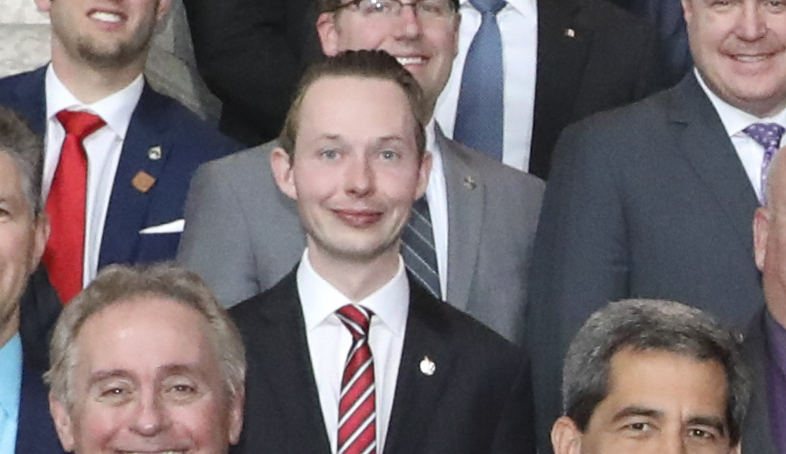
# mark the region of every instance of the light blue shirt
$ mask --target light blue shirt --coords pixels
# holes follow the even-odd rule
[[[0,350],[0,454],[14,454],[17,434],[21,388],[22,376],[22,347],[20,337],[17,332]]]

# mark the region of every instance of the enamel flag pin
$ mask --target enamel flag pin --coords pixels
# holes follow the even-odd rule
[[[145,171],[139,171],[133,178],[131,182],[133,187],[140,192],[147,193],[152,187],[155,183],[156,179]]]
[[[162,156],[162,150],[160,146],[153,146],[155,147],[151,147],[148,151],[148,158],[153,161],[160,160]]]
[[[428,356],[424,356],[419,365],[420,370],[423,374],[427,376],[431,376],[435,373],[436,365]]]
[[[465,176],[463,184],[464,184],[464,186],[471,190],[475,189],[477,185],[473,178],[470,176]]]

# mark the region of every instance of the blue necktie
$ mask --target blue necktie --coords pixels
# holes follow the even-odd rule
[[[755,123],[742,130],[764,148],[764,154],[761,168],[760,179],[760,190],[762,195],[760,201],[763,205],[766,201],[764,196],[765,193],[767,173],[769,165],[773,156],[780,146],[780,142],[785,130],[783,127],[775,123]]]
[[[480,150],[501,161],[503,154],[503,133],[504,129],[502,44],[496,15],[507,3],[503,0],[470,0],[471,5],[482,13],[482,22],[469,48],[464,65],[453,137],[457,141],[473,148]]]
[[[413,204],[410,219],[402,233],[403,246],[401,252],[406,266],[419,282],[436,298],[441,299],[440,282],[433,233],[433,228],[430,217],[429,207],[425,197],[422,197]]]

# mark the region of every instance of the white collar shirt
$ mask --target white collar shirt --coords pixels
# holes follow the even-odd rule
[[[447,298],[448,252],[448,205],[445,173],[443,156],[436,138],[436,131],[437,125],[433,118],[426,127],[426,149],[432,154],[432,166],[426,191],[426,199],[429,204],[429,212],[432,224],[439,275],[441,292],[443,301]]]
[[[382,452],[386,438],[394,398],[406,327],[409,305],[409,285],[403,262],[400,258],[397,272],[391,280],[363,300],[353,302],[320,276],[312,266],[306,248],[297,271],[297,287],[303,313],[308,347],[325,425],[333,454],[337,453],[338,409],[343,371],[352,342],[352,335],[335,314],[339,308],[352,303],[363,306],[373,312],[370,325],[368,340],[374,363],[376,403],[377,454]]]

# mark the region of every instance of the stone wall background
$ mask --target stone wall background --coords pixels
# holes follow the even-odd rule
[[[159,90],[177,99],[209,121],[216,122],[220,112],[220,102],[210,94],[196,71],[189,32],[181,0],[173,0],[172,10],[155,39],[147,60],[146,75],[150,83]],[[50,49],[50,29],[48,15],[38,11],[33,0],[0,0],[0,77],[6,76],[35,68],[48,62],[51,56]]]

